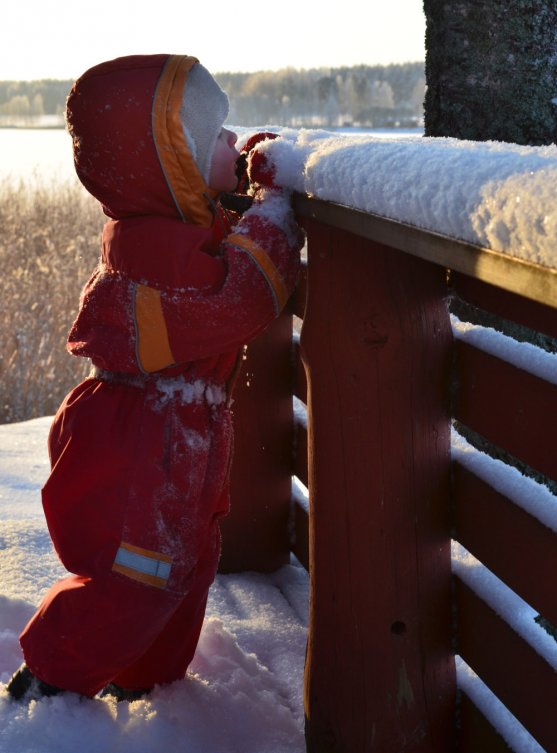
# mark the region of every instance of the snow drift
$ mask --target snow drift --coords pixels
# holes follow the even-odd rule
[[[304,752],[302,691],[307,619],[308,581],[306,572],[295,563],[271,575],[250,574],[219,576],[211,590],[207,614],[198,649],[186,678],[169,686],[156,688],[150,697],[127,705],[109,698],[81,701],[72,694],[43,699],[28,706],[11,702],[0,686],[0,753],[129,753],[159,753],[167,750],[176,753],[296,753]],[[40,504],[40,488],[49,473],[46,437],[52,419],[48,417],[0,427],[0,682],[5,684],[22,660],[18,636],[47,588],[65,573],[52,548]]]

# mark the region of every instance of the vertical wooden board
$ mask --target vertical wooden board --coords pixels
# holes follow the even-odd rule
[[[305,310],[307,291],[307,283],[308,271],[307,262],[302,262],[300,273],[296,290],[291,300],[290,304],[291,312],[300,318],[303,318]]]
[[[291,353],[292,319],[291,315],[283,314],[248,346],[247,357],[235,387],[233,407],[235,440],[231,474],[231,512],[221,523],[223,546],[219,571],[234,572],[247,570],[272,571],[289,561],[288,520],[290,507],[293,425],[291,386]]]
[[[295,503],[294,512],[294,543],[292,550],[296,557],[306,570],[309,570],[309,519],[306,510]]]
[[[450,644],[450,562],[448,520],[449,431],[448,384],[451,343],[444,270],[393,250],[308,220],[309,242],[308,296],[301,343],[309,384],[311,617],[306,670],[306,727],[309,753],[366,753],[370,751],[406,751],[447,753],[452,747],[455,692],[454,665]]]
[[[308,483],[308,433],[306,427],[296,421],[294,429],[295,433],[294,450],[295,454],[293,460],[293,475],[297,476],[302,483],[307,487]]]
[[[294,365],[293,363],[294,379],[293,392],[303,403],[307,404],[307,382],[305,370],[301,358],[299,344],[295,340],[293,347],[293,355]]]

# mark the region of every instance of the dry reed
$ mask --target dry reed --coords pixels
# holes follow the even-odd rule
[[[104,219],[99,206],[78,183],[48,184],[38,178],[30,182],[14,183],[8,180],[0,183],[0,266],[1,270],[0,323],[0,423],[14,422],[54,413],[65,394],[85,376],[90,367],[88,359],[70,357],[65,348],[67,335],[77,311],[80,292],[96,263],[100,248],[100,233]]]

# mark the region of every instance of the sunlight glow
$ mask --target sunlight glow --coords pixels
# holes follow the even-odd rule
[[[421,0],[344,0],[337,6],[314,1],[284,0],[274,3],[237,4],[216,0],[209,4],[168,2],[157,5],[140,0],[100,0],[93,4],[76,4],[67,0],[23,0],[3,6],[0,28],[0,80],[65,79],[75,78],[92,65],[121,55],[159,53],[183,53],[196,55],[212,72],[271,70],[287,67],[303,68],[382,64],[424,60],[425,23]]]

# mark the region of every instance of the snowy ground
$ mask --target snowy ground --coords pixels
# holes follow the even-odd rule
[[[0,753],[140,753],[302,753],[305,749],[303,739],[302,680],[307,620],[308,580],[305,571],[295,563],[270,576],[254,574],[219,576],[212,590],[207,617],[194,661],[185,680],[156,689],[150,698],[130,704],[98,699],[81,701],[72,696],[60,696],[25,705],[11,703],[0,684]],[[0,682],[5,683],[22,660],[17,637],[45,590],[65,572],[53,553],[40,506],[40,488],[48,473],[46,438],[51,419],[47,417],[23,423],[0,426]]]

